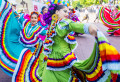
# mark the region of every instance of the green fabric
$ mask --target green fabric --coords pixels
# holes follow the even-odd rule
[[[70,53],[72,49],[71,48],[72,46],[72,48],[75,47],[75,44],[70,46],[69,42],[68,44],[64,39],[66,35],[67,37],[67,33],[68,34],[72,31],[74,31],[80,33],[84,33],[84,27],[83,29],[84,25],[85,24],[80,23],[76,23],[74,22],[73,24],[73,21],[68,19],[64,19],[68,22],[69,22],[69,25],[66,26],[66,27],[69,26],[68,29],[67,28],[63,29],[59,28],[58,25],[55,27],[57,34],[57,35],[52,38],[54,42],[54,45],[53,43],[51,50],[52,48],[52,52],[49,56],[49,58],[53,58],[58,59],[63,58],[66,54]],[[67,24],[63,22],[59,22],[61,26],[61,27],[65,27],[65,25]]]
[[[71,45],[64,40],[65,36],[67,36],[67,34],[68,34],[72,31],[80,33],[84,33],[84,24],[80,23],[72,23],[74,22],[68,19],[65,19],[70,22],[69,25],[66,26],[66,29],[62,29],[58,27],[58,24],[55,28],[57,33],[58,34],[51,39],[55,42],[54,43],[51,47],[52,51],[50,55],[49,53],[49,58],[60,59],[62,58],[67,54],[71,52],[71,47],[75,47],[75,45]],[[42,82],[68,82],[70,79],[70,75],[71,69],[72,68],[61,71],[52,71],[44,68],[43,75]],[[59,22],[62,28],[63,27],[66,25],[64,22]],[[92,55],[91,58],[87,59],[89,60],[84,61],[87,63],[87,61],[90,62],[88,61],[92,58],[94,59]],[[78,65],[77,63],[73,66],[77,67]],[[84,63],[81,64],[81,65],[82,66]]]
[[[57,33],[57,35],[52,38],[54,42],[55,43],[51,46],[48,47],[53,51],[51,52],[53,53],[49,54],[49,58],[59,59],[63,58],[66,54],[70,53],[72,49],[70,49],[75,47],[75,44],[71,45],[64,40],[65,36],[67,36],[67,34],[68,34],[72,31],[83,33],[84,33],[84,24],[78,23],[72,23],[74,22],[68,19],[65,19],[69,22],[70,22],[68,26],[67,24],[67,27],[70,27],[67,29],[60,29],[58,26],[58,24],[55,28]],[[46,66],[47,62],[43,62],[43,60],[45,56],[43,53],[40,55],[39,65],[40,65],[38,69],[38,72],[39,74],[42,78],[42,82],[61,82],[59,81],[64,82],[68,82],[70,78],[70,75],[71,69],[67,69],[62,71],[51,71],[46,69]],[[60,22],[61,27],[62,27],[66,26],[66,23],[62,22]],[[51,22],[54,23],[54,21]]]
[[[70,31],[73,31],[79,33],[84,33],[84,27],[83,29],[84,25],[85,24],[81,23],[75,22],[77,23],[70,23],[69,26]]]
[[[42,78],[44,68],[46,68],[46,66],[47,62],[45,61],[43,61],[45,56],[43,53],[41,53],[39,59],[39,67],[37,71],[39,71],[36,73],[38,73],[41,78]]]
[[[97,50],[96,45],[98,44],[95,43],[93,51],[91,55],[88,59],[77,62],[75,62],[73,66],[77,68],[78,69],[85,70],[89,70],[93,64],[95,60],[96,48]],[[94,68],[93,66],[92,70]]]
[[[52,71],[45,69],[44,69],[42,82],[68,82],[70,77],[70,73],[71,69],[69,69],[61,71]]]

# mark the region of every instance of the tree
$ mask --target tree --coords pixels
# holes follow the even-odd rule
[[[99,1],[100,0],[95,0],[95,4],[97,4]]]

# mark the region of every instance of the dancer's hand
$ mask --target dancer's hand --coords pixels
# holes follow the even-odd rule
[[[89,27],[89,33],[94,36],[97,37],[97,26],[93,24],[92,23]]]

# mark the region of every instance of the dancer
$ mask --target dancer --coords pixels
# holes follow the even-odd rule
[[[43,19],[43,14],[39,13],[38,20],[38,25],[41,26],[41,27],[46,29],[47,27],[48,29],[48,26]],[[27,9],[26,12],[20,17],[22,18],[23,17],[25,19],[30,20],[30,16],[28,12],[29,12]],[[46,7],[42,8],[43,10],[41,11],[44,11],[45,8],[46,11],[44,13],[44,15],[47,11],[47,8]]]
[[[101,20],[103,24],[109,28],[107,32],[109,35],[110,33],[110,36],[114,35],[115,36],[119,36],[120,34],[120,30],[119,32],[120,28],[120,20],[119,15],[120,17],[120,12],[118,10],[118,6],[116,6],[115,10],[113,12],[109,9],[105,7],[101,7],[100,10],[100,11],[99,15]],[[117,11],[117,12],[116,13],[116,11]]]
[[[40,18],[38,22],[38,24],[44,28],[48,28],[49,27],[45,22],[43,19],[43,15],[48,12],[48,8],[45,6],[43,6],[42,9],[41,13],[39,14],[39,18]]]
[[[95,23],[97,19],[99,23],[99,9],[98,5],[95,12],[96,16],[96,17],[94,21]]]
[[[88,23],[89,17],[89,16],[87,8],[85,8],[85,15],[82,21],[87,20]]]
[[[41,36],[46,34],[46,30],[37,24],[38,14],[35,12],[31,13],[31,20],[26,20],[23,18],[21,18],[17,19],[16,16],[18,14],[14,14],[14,11],[13,11],[11,6],[10,3],[3,0],[1,0],[0,3],[0,22],[1,20],[0,29],[0,40],[1,44],[0,53],[0,68],[6,73],[10,76],[12,76],[13,73],[19,58],[20,54],[25,54],[27,57],[31,55],[35,54],[37,47],[42,48],[42,40]]]
[[[45,6],[43,6],[42,9],[41,14],[43,14],[43,15],[48,12],[48,8]]]
[[[42,76],[41,76],[37,73],[40,71],[36,70],[41,66],[36,63],[38,61],[40,61],[32,57],[28,58],[27,59],[28,63],[24,62],[23,62],[26,58],[24,58],[24,55],[21,55],[19,59],[19,61],[15,70],[14,74],[12,78],[12,82],[23,81],[28,81],[35,82],[39,81],[46,82],[68,82],[79,81],[81,80],[82,82],[89,81],[104,81],[102,82],[108,81],[112,81],[116,82],[120,81],[120,65],[119,67],[120,56],[116,49],[111,45],[110,44],[104,35],[99,31],[98,30],[96,26],[91,24],[86,24],[75,22],[69,19],[66,19],[66,18],[68,14],[68,9],[66,6],[62,5],[52,4],[49,8],[49,10],[47,14],[45,14],[44,19],[46,23],[51,25],[47,35],[47,38],[44,44],[45,49],[44,50],[44,54],[48,56],[48,57],[45,68],[44,68]],[[88,59],[82,61],[77,59],[77,58],[73,52],[76,44],[77,43],[74,37],[69,35],[69,31],[70,32],[73,31],[80,33],[84,33],[94,35],[92,36],[96,37],[95,45],[93,51],[91,55]],[[25,67],[21,67],[24,65],[25,65]]]

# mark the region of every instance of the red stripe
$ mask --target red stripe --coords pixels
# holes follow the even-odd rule
[[[18,73],[16,77],[16,82],[18,81],[19,82],[19,80],[24,73],[22,70],[25,70],[27,68],[23,69],[23,68],[25,64],[26,62],[27,64],[26,59],[28,58],[29,54],[27,54],[31,52],[32,51],[28,50],[24,53],[24,56],[22,60],[21,65],[18,66],[20,66],[20,70],[19,68]]]
[[[86,77],[88,81],[94,81],[98,79],[103,73],[102,67],[101,66],[99,73],[95,74],[97,75],[92,78]]]
[[[116,61],[120,60],[120,55],[118,54],[116,55],[105,55],[101,56],[101,58],[103,62],[106,61]]]
[[[33,73],[32,72],[35,68],[36,70],[35,66],[39,59],[40,55],[41,54],[43,50],[43,46],[42,45],[41,50],[37,59],[36,59],[31,67],[30,72],[30,80],[31,78],[32,82],[36,82],[34,78],[32,77]],[[34,75],[35,77],[35,72]]]
[[[72,60],[76,59],[75,55],[73,58],[69,58],[69,60],[64,60],[66,59],[60,60],[52,60],[55,62],[47,62],[47,66],[60,67],[68,65]],[[56,63],[56,61],[61,61],[58,63]]]

